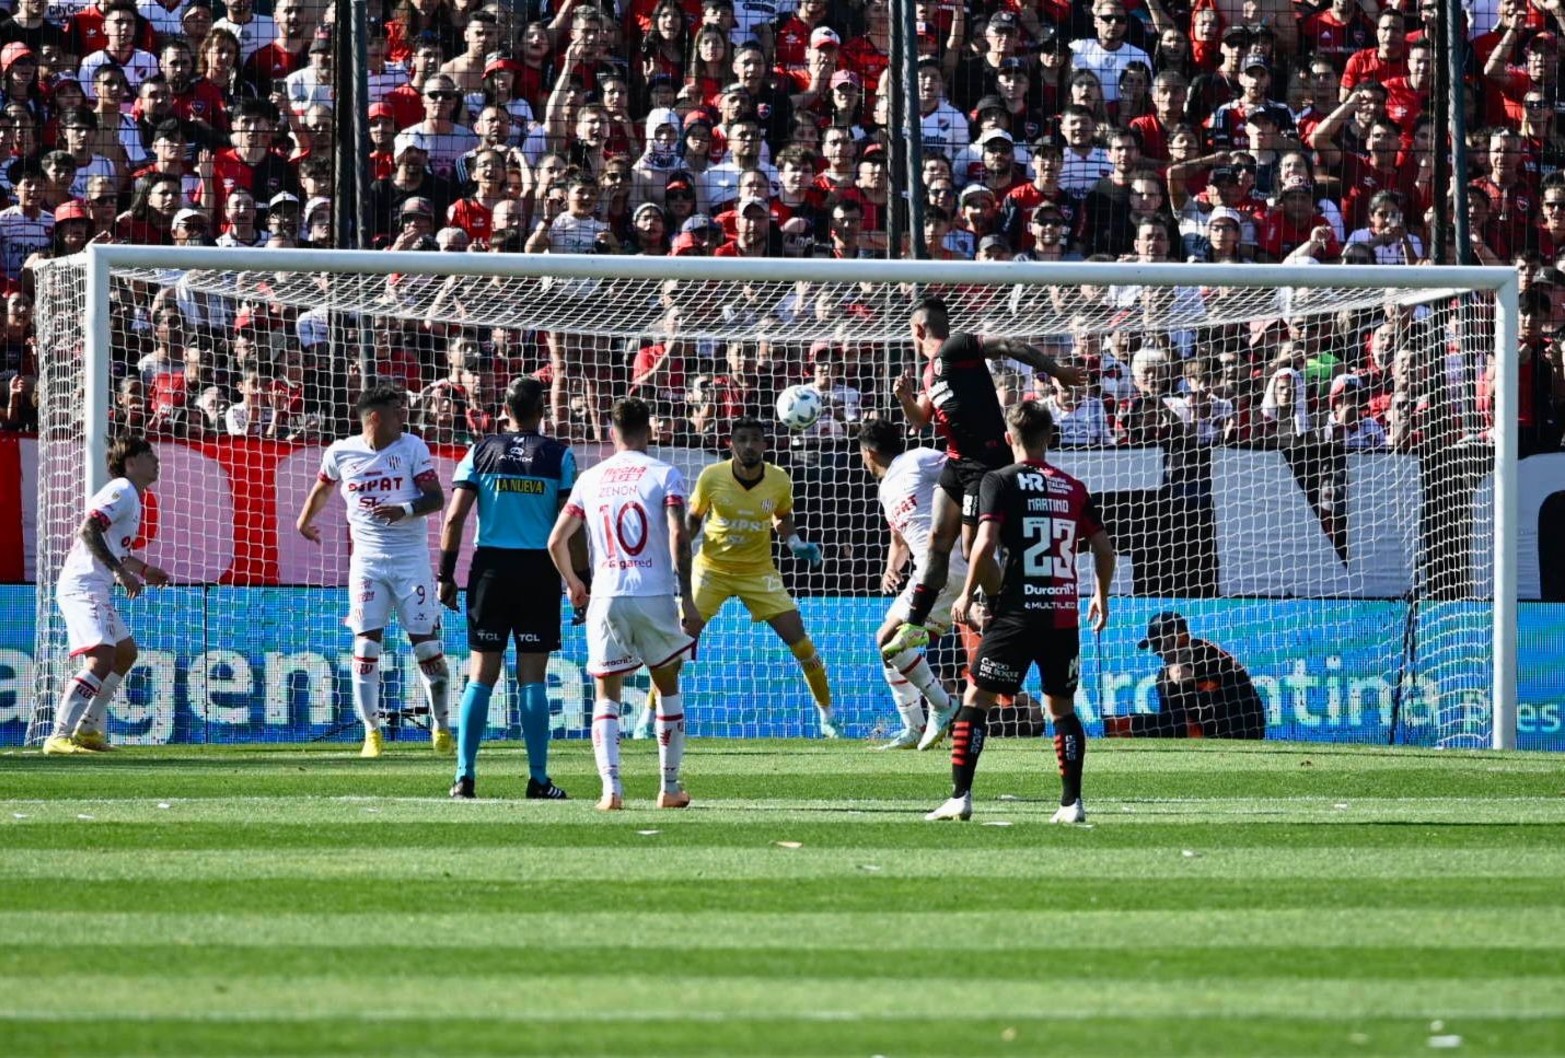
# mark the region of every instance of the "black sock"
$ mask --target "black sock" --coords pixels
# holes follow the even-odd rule
[[[908,623],[921,626],[925,624],[939,595],[938,590],[923,583],[919,583],[914,587],[909,607]]]
[[[972,787],[979,758],[986,738],[987,722],[987,710],[964,705],[956,714],[951,731],[952,793],[953,798],[969,794]]]
[[[1086,745],[1084,729],[1079,717],[1074,712],[1054,720],[1054,744],[1062,782],[1061,806],[1071,805],[1081,797],[1081,784]]]

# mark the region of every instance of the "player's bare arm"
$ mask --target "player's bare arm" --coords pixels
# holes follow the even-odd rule
[[[441,603],[449,609],[456,610],[457,588],[455,573],[463,533],[468,515],[477,501],[477,492],[469,488],[457,488],[454,493],[451,505],[447,508],[440,535],[440,553],[437,577],[437,594]]]
[[[1094,632],[1102,632],[1107,624],[1109,613],[1108,593],[1117,563],[1117,556],[1111,540],[1105,531],[1101,530],[1088,539],[1087,546],[1094,556],[1095,586],[1088,610],[1088,617]]]
[[[321,541],[320,531],[313,523],[332,493],[334,486],[332,482],[317,479],[307,497],[296,522],[296,528],[300,535],[318,545]]]
[[[899,532],[894,529],[891,532],[891,541],[881,583],[882,590],[889,595],[896,595],[902,588],[902,573],[911,555],[911,549]]]
[[[437,478],[432,474],[426,482],[422,483],[419,497],[409,503],[395,504],[383,504],[376,507],[372,513],[373,517],[388,524],[395,524],[407,518],[420,517],[440,511],[444,504],[444,492]]]
[[[682,503],[670,502],[667,508],[671,554],[678,577],[681,609],[681,623],[687,634],[698,635],[703,625],[694,603],[692,584],[692,559],[691,538],[687,529],[685,508]]]
[[[1090,380],[1090,374],[1083,368],[1062,366],[1052,357],[1031,344],[1012,338],[986,336],[982,338],[984,354],[989,359],[1008,358],[1017,360],[1069,385],[1086,385]]]
[[[919,393],[917,380],[912,375],[901,375],[894,384],[894,393],[902,408],[905,418],[916,430],[927,426],[933,416],[933,406],[928,397]]]
[[[139,560],[128,556],[123,560],[116,557],[110,548],[101,526],[90,516],[82,522],[78,535],[91,555],[109,569],[117,582],[123,587],[128,597],[134,599],[142,592],[143,580],[137,569],[132,568],[133,563],[143,571],[148,567]]]
[[[583,520],[567,510],[561,510],[548,541],[548,549],[551,559],[566,585],[567,593],[573,607],[579,607],[586,604],[588,597],[588,585],[575,573],[576,567],[572,558],[572,540],[583,527]]]
[[[979,524],[966,577],[961,594],[953,604],[952,615],[955,623],[975,625],[974,598],[980,589],[987,593],[998,593],[1001,584],[1002,570],[998,561],[999,539],[998,523],[992,520],[985,520]]]

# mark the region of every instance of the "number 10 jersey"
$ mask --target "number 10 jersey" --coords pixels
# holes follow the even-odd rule
[[[591,593],[594,598],[625,596],[677,596],[677,579],[671,555],[667,508],[686,506],[687,493],[682,474],[674,467],[643,452],[626,449],[580,473],[564,509],[585,523],[593,572]]]

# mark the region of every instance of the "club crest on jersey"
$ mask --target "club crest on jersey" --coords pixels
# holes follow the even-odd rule
[[[400,469],[402,463],[400,456],[391,456],[388,460],[389,469],[395,470]]]

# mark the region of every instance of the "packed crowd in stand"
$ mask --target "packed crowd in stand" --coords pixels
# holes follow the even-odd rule
[[[1437,2],[1226,0],[983,0],[916,5],[924,240],[936,260],[1264,262],[1416,266],[1431,259],[1436,134],[1429,100],[1436,56],[1425,28]],[[860,258],[909,256],[907,207],[890,174],[891,8],[887,0],[639,0],[548,3],[409,0],[372,13],[368,38],[371,244],[398,251]],[[95,241],[255,248],[332,246],[332,143],[347,124],[333,109],[332,6],[319,0],[228,0],[19,0],[0,26],[0,157],[0,260],[6,284],[0,428],[35,430],[34,267]],[[160,436],[317,441],[340,433],[369,346],[370,371],[406,382],[417,429],[432,441],[459,443],[494,427],[505,379],[526,371],[551,384],[549,428],[577,439],[603,436],[602,408],[625,391],[653,400],[662,441],[715,447],[733,415],[764,410],[782,385],[817,384],[829,413],[802,443],[831,451],[866,416],[894,414],[905,351],[840,342],[686,340],[676,284],[656,330],[636,341],[398,317],[361,318],[352,332],[331,333],[319,315],[253,295],[218,305],[172,286],[117,285],[117,422]],[[1481,326],[1389,304],[1382,310],[1290,317],[1178,334],[1083,325],[1051,340],[1095,379],[1075,390],[1002,364],[994,375],[1004,397],[1047,400],[1065,445],[1326,443],[1409,451],[1422,442],[1485,441],[1492,426],[1492,385]],[[1514,265],[1522,275],[1522,451],[1558,449],[1565,398],[1558,330],[1565,318],[1565,98],[1557,78],[1565,0],[1473,0],[1452,36],[1464,46],[1471,251],[1481,263]],[[1471,353],[1465,374],[1448,367],[1455,346]]]

